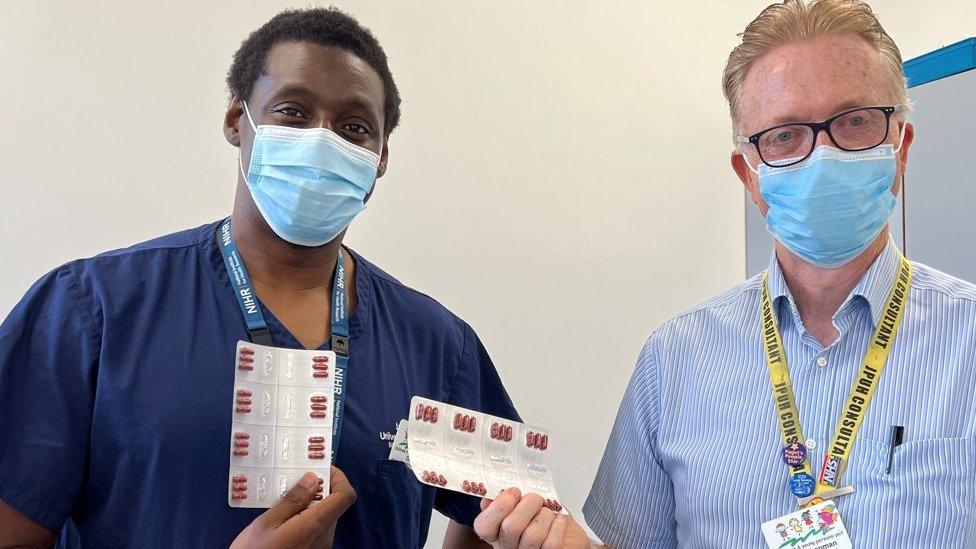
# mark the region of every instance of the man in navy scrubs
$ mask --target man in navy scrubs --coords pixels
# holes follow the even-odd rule
[[[0,327],[0,545],[49,546],[55,543],[93,547],[274,547],[325,546],[333,537],[336,547],[421,547],[433,508],[451,518],[445,547],[480,547],[470,527],[480,508],[477,498],[420,485],[403,463],[386,460],[398,420],[407,416],[411,395],[420,395],[514,419],[518,417],[487,354],[471,327],[432,299],[404,285],[341,244],[347,225],[363,206],[388,163],[387,138],[398,123],[400,99],[383,50],[372,35],[351,18],[330,8],[283,12],[249,36],[236,54],[227,79],[232,96],[224,122],[226,140],[241,150],[234,214],[228,219],[64,265],[37,281]],[[249,340],[290,348],[331,349],[347,356],[344,407],[332,489],[334,495],[303,512],[315,489],[297,485],[283,504],[269,511],[231,508],[227,502],[228,450],[236,341]]]

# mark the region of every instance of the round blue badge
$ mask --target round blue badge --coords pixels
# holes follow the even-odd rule
[[[785,445],[782,450],[782,459],[788,466],[793,467],[799,466],[803,464],[807,453],[805,445],[798,442],[793,442]]]
[[[811,475],[804,472],[800,472],[792,476],[790,480],[790,489],[794,496],[801,498],[808,497],[814,493],[815,483]]]

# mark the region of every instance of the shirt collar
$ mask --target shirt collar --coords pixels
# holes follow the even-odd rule
[[[844,314],[857,305],[859,297],[868,304],[873,324],[876,325],[882,314],[891,288],[898,273],[900,262],[900,252],[890,237],[887,244],[879,256],[869,268],[834,316],[835,319]],[[787,302],[794,321],[798,326],[802,324],[792,296],[783,276],[774,251],[771,256],[768,268],[768,286],[774,312],[778,310],[780,298],[784,298]]]

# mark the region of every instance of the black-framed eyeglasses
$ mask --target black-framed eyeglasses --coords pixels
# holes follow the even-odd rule
[[[762,161],[772,167],[781,167],[793,165],[803,161],[814,151],[819,131],[825,131],[833,143],[839,148],[846,151],[862,151],[876,147],[884,143],[889,133],[891,114],[904,112],[904,105],[864,107],[844,111],[821,122],[804,122],[784,124],[768,128],[750,136],[736,136],[735,140],[739,143],[752,143],[756,148]]]

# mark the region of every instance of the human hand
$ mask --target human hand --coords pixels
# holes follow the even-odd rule
[[[314,473],[306,473],[297,484],[286,492],[279,503],[259,516],[241,532],[231,545],[231,549],[255,549],[278,548],[288,549],[331,548],[337,520],[356,500],[356,493],[341,470],[333,466],[331,470],[329,494],[315,505],[309,507],[320,488],[319,479]]]
[[[523,496],[517,488],[508,488],[493,500],[483,499],[481,505],[482,511],[475,520],[474,527],[477,535],[497,549],[589,549],[596,546],[588,537],[582,527],[567,515],[559,515],[548,509],[543,507],[543,498],[536,494],[530,493]]]

